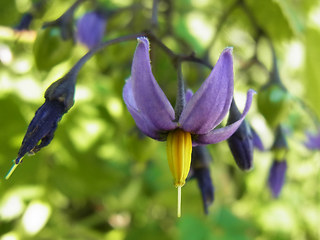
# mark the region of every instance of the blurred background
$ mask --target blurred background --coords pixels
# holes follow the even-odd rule
[[[207,147],[213,160],[210,164],[211,176],[215,189],[215,200],[209,208],[209,215],[204,214],[201,193],[195,180],[188,181],[182,190],[182,216],[179,220],[176,215],[176,190],[168,167],[165,142],[159,142],[143,136],[138,130],[122,99],[122,89],[126,79],[130,76],[132,59],[137,41],[122,42],[108,47],[93,56],[80,71],[76,87],[75,104],[62,118],[52,142],[35,155],[25,157],[23,162],[8,180],[4,179],[16,157],[27,128],[36,111],[44,102],[44,93],[50,84],[64,75],[89,49],[76,38],[67,41],[53,31],[41,38],[42,23],[56,20],[75,2],[59,0],[43,1],[21,0],[1,0],[0,5],[0,231],[0,240],[39,239],[99,239],[112,240],[135,239],[182,239],[186,240],[213,239],[255,239],[259,240],[274,239],[320,239],[320,153],[305,146],[307,140],[306,131],[316,134],[319,126],[320,109],[318,103],[320,92],[320,3],[316,0],[239,0],[148,0],[115,0],[79,1],[79,5],[74,9],[71,29],[77,34],[77,21],[86,13],[99,8],[106,12],[103,41],[143,31],[152,31],[155,36],[175,53],[188,55],[193,53],[202,60],[214,65],[223,49],[233,45],[235,81],[235,99],[240,110],[244,107],[246,92],[249,88],[257,90],[252,107],[246,119],[256,131],[262,140],[265,151],[254,151],[254,168],[246,173],[237,167],[226,141]],[[275,139],[275,129],[268,119],[276,114],[272,109],[266,113],[258,107],[257,99],[272,76],[274,62],[278,67],[278,76],[284,88],[280,94],[276,91],[274,105],[283,104],[282,95],[286,99],[277,124],[283,123],[288,144],[286,158],[288,167],[283,188],[278,198],[273,197],[267,185],[269,170],[275,155],[270,149]],[[153,72],[159,84],[174,106],[177,81],[177,74],[169,56],[155,43],[151,41],[151,53]],[[188,87],[196,91],[209,74],[211,70],[202,64],[184,61],[182,71]]]

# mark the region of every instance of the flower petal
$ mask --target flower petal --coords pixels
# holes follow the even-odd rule
[[[171,105],[167,98],[159,86],[152,73],[151,68],[149,53],[149,42],[147,38],[142,37],[138,39],[138,45],[135,52],[132,65],[132,69],[131,76],[133,97],[135,101],[137,107],[143,114],[157,129],[165,131],[175,129],[177,124],[173,122],[174,118],[174,110]]]
[[[217,143],[224,140],[225,140],[231,136],[239,127],[243,121],[250,108],[252,101],[253,94],[255,94],[254,90],[250,89],[247,93],[247,99],[245,107],[242,114],[241,115],[240,119],[233,123],[225,127],[217,129],[215,129],[206,134],[200,135],[194,140],[194,145],[211,144]]]
[[[152,138],[157,140],[164,141],[166,138],[165,134],[161,134],[159,129],[157,129],[147,117],[137,108],[135,100],[133,96],[132,87],[132,83],[131,79],[128,79],[124,87],[123,92],[123,98],[127,106],[128,110],[131,114],[136,124],[141,131],[146,135]]]
[[[227,47],[222,53],[218,61],[209,76],[201,86],[197,92],[195,93],[187,104],[181,115],[179,122],[184,130],[196,134],[206,134],[218,125],[223,119],[228,112],[233,96],[233,68],[232,49]]]

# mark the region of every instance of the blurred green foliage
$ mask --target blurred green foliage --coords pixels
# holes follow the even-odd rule
[[[319,118],[320,71],[318,65],[320,61],[319,1],[313,0],[245,1],[225,0],[177,1],[159,0],[158,11],[159,26],[154,31],[168,47],[177,53],[188,54],[193,53],[213,64],[225,46],[234,46],[235,68],[235,97],[240,106],[247,88],[258,89],[267,82],[272,67],[270,46],[258,37],[261,30],[273,41],[277,54],[281,79],[288,90],[297,100],[292,106],[284,122],[291,133],[288,139],[289,144],[287,181],[279,199],[272,199],[266,183],[273,155],[268,152],[255,152],[254,170],[242,173],[236,166],[225,141],[208,147],[214,160],[211,166],[211,173],[215,187],[215,201],[207,217],[203,213],[200,192],[195,181],[188,182],[182,191],[182,219],[176,218],[176,193],[167,163],[165,144],[142,136],[137,129],[122,99],[122,90],[125,80],[129,75],[136,42],[124,42],[108,47],[94,56],[80,72],[76,89],[75,105],[63,118],[59,125],[52,143],[34,156],[27,156],[9,180],[5,181],[4,177],[17,153],[28,125],[38,107],[44,102],[43,93],[52,82],[64,75],[87,50],[79,44],[74,44],[71,56],[62,62],[47,68],[46,54],[41,57],[45,71],[38,69],[33,51],[35,40],[43,22],[54,20],[71,6],[72,1],[55,0],[49,1],[45,12],[32,22],[30,31],[14,34],[10,28],[17,24],[22,14],[32,8],[32,0],[2,0],[0,4],[0,114],[0,240],[23,239],[103,239],[107,240],[138,239],[182,239],[186,240],[211,239],[236,240],[255,239],[259,240],[276,239],[320,239],[320,209],[320,170],[319,152],[308,152],[303,145],[305,129],[315,129],[308,111],[299,104],[299,98],[303,100]],[[106,40],[151,28],[152,1],[134,1],[100,0],[100,4],[114,9],[138,5],[122,11],[108,21]],[[173,105],[176,89],[176,73],[169,57],[155,44],[151,43],[151,55],[154,75]],[[262,141],[267,149],[272,145],[273,137],[272,130],[257,109],[256,99],[247,119],[262,137]],[[183,73],[189,87],[196,91],[209,72],[205,66],[194,63],[183,63]],[[75,18],[92,9],[95,3],[85,2],[75,11]],[[58,55],[53,46],[47,49]]]

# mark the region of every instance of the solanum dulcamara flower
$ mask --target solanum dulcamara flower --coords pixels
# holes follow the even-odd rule
[[[228,112],[233,96],[233,65],[232,48],[226,48],[222,53],[213,70],[198,90],[185,105],[179,115],[175,117],[175,112],[169,101],[152,74],[149,52],[149,42],[147,38],[142,37],[138,39],[138,44],[133,59],[131,73],[131,77],[127,80],[123,90],[123,97],[129,111],[134,119],[137,126],[144,134],[158,141],[167,141],[167,156],[170,169],[174,179],[174,184],[178,189],[178,218],[181,214],[181,187],[185,184],[185,180],[190,169],[192,146],[217,143],[226,139],[234,133],[243,121],[251,105],[252,97],[255,92],[250,89],[247,94],[247,101],[242,114],[239,119],[226,127],[215,129],[222,121]]]
[[[103,13],[98,11],[95,11],[87,13],[80,18],[77,23],[77,38],[81,43],[85,45],[90,49],[100,43],[105,33],[106,29],[107,20]]]

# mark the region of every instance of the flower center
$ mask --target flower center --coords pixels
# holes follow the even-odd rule
[[[170,169],[174,179],[174,184],[178,189],[178,217],[182,216],[181,215],[181,188],[185,183],[185,179],[186,179],[190,169],[191,159],[192,145],[191,134],[180,129],[175,129],[177,130],[172,131],[168,134],[167,141],[167,156]]]

